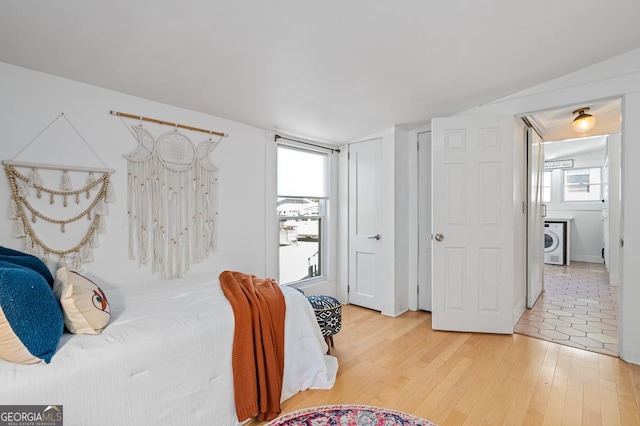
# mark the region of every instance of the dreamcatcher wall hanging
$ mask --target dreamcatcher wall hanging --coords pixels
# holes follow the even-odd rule
[[[225,134],[112,111],[112,115],[140,119],[139,125],[127,126],[138,143],[137,148],[124,156],[127,160],[128,180],[129,255],[131,259],[138,259],[139,265],[150,265],[153,273],[159,273],[162,277],[170,279],[180,277],[187,272],[190,266],[206,259],[217,249],[217,167],[211,162],[210,155]],[[142,127],[142,120],[175,126],[174,130],[161,134],[157,139],[146,129]],[[186,135],[178,131],[178,127],[210,133],[210,138],[195,146]],[[220,138],[215,141],[211,139],[214,134]]]
[[[62,118],[73,130],[100,161],[104,165],[102,160],[64,114],[60,114],[20,151],[12,159],[3,161],[11,189],[10,218],[14,220],[14,237],[23,239],[23,250],[40,258],[50,267],[54,267],[52,256],[57,256],[73,270],[81,271],[84,264],[94,260],[93,248],[98,247],[98,234],[106,232],[107,203],[115,201],[114,191],[110,179],[113,170],[106,167],[102,168],[81,167],[23,162],[15,160],[21,153],[57,121]],[[58,234],[53,238],[48,238],[53,234]],[[78,188],[78,179],[82,179]]]

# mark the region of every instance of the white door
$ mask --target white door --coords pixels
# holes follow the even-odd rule
[[[514,143],[524,143],[522,135],[516,142],[514,117],[453,117],[432,119],[433,191],[433,279],[432,324],[434,329],[445,330],[502,333],[512,333],[514,325],[514,203]]]
[[[609,193],[609,159],[607,155],[602,170],[602,193],[603,197],[602,200],[603,204],[602,206],[603,234],[603,250],[602,254],[606,270],[610,271],[609,263],[610,265],[610,236]],[[566,226],[570,226],[569,222]]]
[[[381,218],[381,154],[382,142],[380,138],[367,141],[349,144],[349,158],[348,162],[349,178],[349,303],[376,310],[381,310],[381,303],[379,299],[381,272],[382,264],[385,260],[380,258],[382,234],[380,236]]]
[[[432,311],[431,278],[431,256],[432,256],[431,225],[431,132],[426,132],[418,134],[418,309],[428,311]]]
[[[544,270],[544,216],[546,216],[546,207],[543,203],[542,195],[544,170],[544,146],[540,137],[533,129],[529,128],[527,132],[528,184],[529,198],[527,215],[527,308],[532,308],[543,290]]]

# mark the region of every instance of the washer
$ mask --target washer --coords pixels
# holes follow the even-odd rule
[[[545,222],[545,246],[544,250],[545,254],[545,263],[550,264],[563,265],[565,262],[565,252],[564,247],[565,235],[565,223],[559,222]]]

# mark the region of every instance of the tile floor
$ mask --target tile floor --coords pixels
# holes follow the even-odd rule
[[[618,317],[618,288],[609,286],[609,276],[603,264],[580,262],[571,262],[571,265],[545,265],[545,290],[531,310],[527,309],[517,324],[515,330],[518,333],[565,345],[613,356],[618,356],[617,339]]]

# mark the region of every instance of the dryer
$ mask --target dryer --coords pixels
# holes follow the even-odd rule
[[[563,265],[565,262],[565,228],[566,224],[563,222],[545,222],[545,246],[544,251],[545,259],[545,263],[550,264]]]

